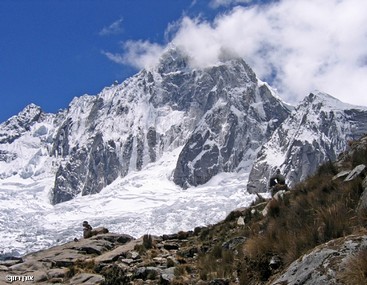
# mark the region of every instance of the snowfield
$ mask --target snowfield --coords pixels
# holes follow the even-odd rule
[[[147,233],[155,235],[169,234],[183,230],[192,230],[197,226],[203,226],[215,223],[223,219],[235,208],[248,206],[257,196],[248,194],[245,189],[249,173],[222,173],[214,177],[204,186],[195,187],[183,190],[171,181],[171,175],[181,148],[177,148],[173,151],[165,153],[161,159],[146,166],[142,171],[129,173],[126,177],[118,179],[95,195],[77,197],[76,199],[53,206],[49,201],[49,192],[53,185],[53,177],[43,177],[39,180],[23,179],[18,176],[0,180],[0,247],[0,256],[9,255],[18,256],[82,237],[82,222],[86,219],[93,227],[104,226],[112,232],[129,234],[135,237],[139,237]]]

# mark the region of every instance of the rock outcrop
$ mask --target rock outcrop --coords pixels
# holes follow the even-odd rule
[[[29,254],[21,258],[0,261],[0,280],[6,280],[12,276],[26,276],[33,279],[31,281],[37,284],[86,284],[90,285],[97,284],[169,284],[175,277],[174,269],[180,264],[176,255],[179,250],[184,250],[187,239],[192,233],[159,237],[145,236],[139,239],[135,239],[128,235],[108,233],[109,234],[99,234],[90,238],[78,240],[35,253]],[[192,259],[197,250],[189,250],[186,259]],[[22,281],[15,281],[11,284],[22,284]],[[149,255],[144,252],[152,250]],[[181,262],[185,262],[182,258]]]
[[[294,285],[298,284],[311,285],[323,285],[346,284],[339,280],[346,269],[346,264],[350,258],[358,254],[361,250],[367,246],[367,235],[354,235],[330,241],[317,247],[294,262],[275,280],[270,282],[269,285],[280,285],[285,284]]]

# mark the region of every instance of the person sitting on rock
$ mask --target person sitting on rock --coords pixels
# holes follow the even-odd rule
[[[83,236],[84,238],[88,238],[92,237],[92,228],[87,221],[84,221],[83,224]]]
[[[283,190],[287,191],[288,189],[288,188],[285,182],[285,177],[280,173],[280,169],[277,169],[275,174],[272,176],[271,177],[269,183],[269,187],[271,192],[272,198],[278,191]]]

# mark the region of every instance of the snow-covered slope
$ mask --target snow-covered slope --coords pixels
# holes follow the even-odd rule
[[[35,182],[32,178],[23,179],[12,177],[0,180],[0,257],[8,255],[16,256],[66,242],[82,236],[82,221],[87,220],[93,227],[104,226],[112,232],[124,233],[139,237],[147,233],[159,235],[173,233],[183,230],[192,230],[197,226],[203,226],[215,223],[223,219],[235,208],[248,206],[255,197],[244,190],[248,174],[224,173],[218,175],[204,186],[183,190],[172,182],[169,178],[174,167],[181,148],[177,148],[173,151],[166,152],[159,161],[150,164],[141,171],[133,171],[123,178],[118,178],[99,193],[94,195],[80,196],[72,200],[54,205],[50,205],[48,195],[53,182],[52,177],[41,179]]]
[[[367,108],[346,104],[327,94],[320,92],[315,92],[308,95],[272,135],[270,139],[261,149],[250,173],[247,190],[252,193],[257,192],[263,192],[267,190],[267,182],[270,176],[275,172],[276,168],[280,168],[285,175],[289,185],[302,180],[314,172],[321,163],[329,160],[334,161],[339,153],[345,150],[349,140],[360,138],[363,134],[367,133]]]

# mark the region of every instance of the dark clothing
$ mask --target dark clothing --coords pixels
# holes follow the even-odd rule
[[[270,178],[269,185],[271,192],[272,196],[274,196],[278,191],[283,190],[287,191],[288,189],[287,185],[285,183],[285,178],[282,174],[281,176],[279,169],[276,174],[275,174]]]
[[[284,185],[285,183],[285,177],[283,175],[279,174],[277,174],[273,175],[270,179],[269,186],[272,187],[276,185],[277,184],[279,184]]]

